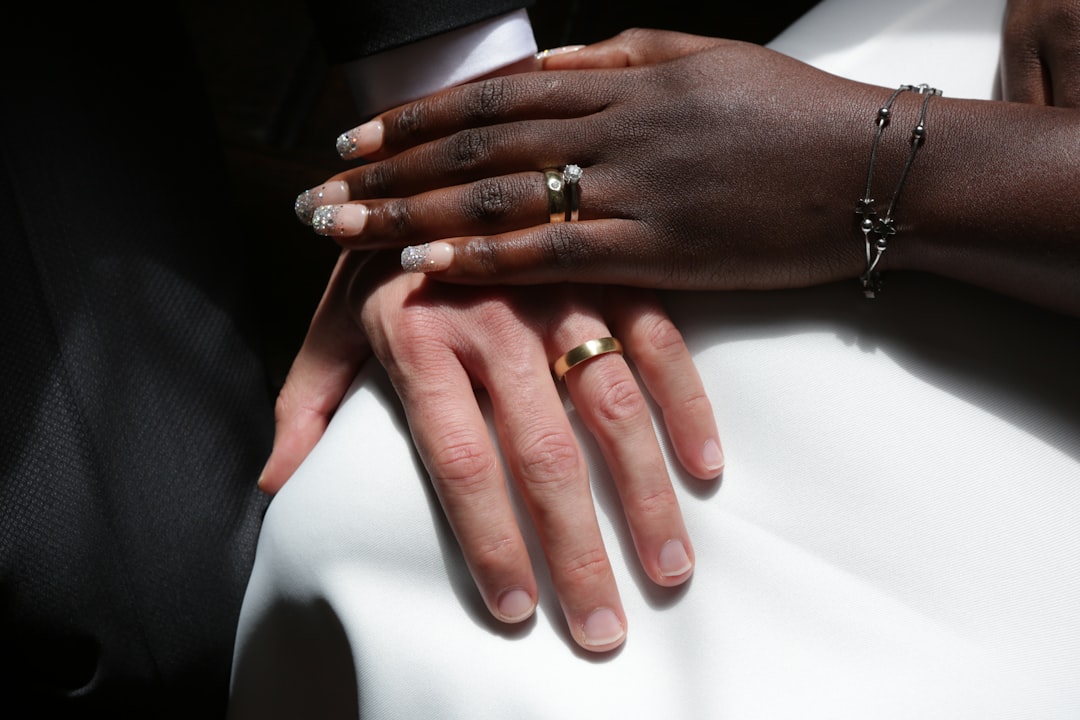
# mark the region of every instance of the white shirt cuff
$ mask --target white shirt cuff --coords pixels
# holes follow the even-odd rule
[[[527,11],[519,10],[499,17],[347,63],[344,70],[361,116],[367,117],[445,88],[471,80],[535,54],[537,47]]]

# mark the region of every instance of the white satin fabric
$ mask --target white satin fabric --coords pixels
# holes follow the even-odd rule
[[[673,718],[1076,719],[1080,713],[1080,322],[932,277],[895,273],[877,301],[864,300],[854,282],[796,292],[670,294],[670,309],[690,345],[715,406],[729,465],[721,485],[703,486],[669,462],[697,556],[695,576],[684,589],[658,589],[640,572],[601,456],[578,424],[590,460],[599,517],[630,622],[624,648],[600,658],[575,649],[546,576],[536,618],[519,628],[502,627],[487,616],[414,453],[394,393],[377,364],[366,367],[319,446],[269,507],[238,630],[231,711],[232,718]],[[827,0],[775,41],[773,46],[832,72],[888,86],[926,81],[952,96],[989,97],[994,93],[1002,0],[919,0],[905,3]],[[542,554],[530,536],[536,567],[543,571]]]

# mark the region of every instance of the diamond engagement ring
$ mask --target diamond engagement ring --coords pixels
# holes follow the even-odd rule
[[[579,209],[580,191],[579,182],[583,175],[583,171],[581,167],[575,164],[568,164],[563,168],[564,191],[566,198],[566,210],[565,217],[566,221],[573,222],[577,221],[579,216]]]

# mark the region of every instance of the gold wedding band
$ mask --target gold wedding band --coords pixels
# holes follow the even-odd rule
[[[549,221],[552,223],[563,222],[566,217],[566,196],[564,190],[564,180],[562,172],[554,168],[544,169],[545,181],[548,197]]]
[[[552,366],[557,379],[561,380],[571,368],[597,356],[613,352],[622,354],[623,347],[620,341],[613,337],[606,337],[588,341],[572,349],[557,359]]]

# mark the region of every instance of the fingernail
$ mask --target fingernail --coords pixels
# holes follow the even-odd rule
[[[504,591],[497,600],[498,612],[504,622],[514,623],[523,621],[532,615],[535,607],[532,597],[525,591],[519,588],[515,588]]]
[[[705,442],[702,455],[703,461],[707,469],[719,474],[724,468],[725,462],[722,450],[717,440],[710,439]]]
[[[312,217],[312,228],[318,234],[326,236],[355,236],[361,233],[366,223],[368,212],[367,207],[361,204],[346,204],[344,205],[325,205],[315,208]]]
[[[257,486],[262,492],[269,492],[265,487],[266,477],[273,458],[273,453],[271,453],[263,467],[258,477]]]
[[[687,573],[691,569],[692,564],[684,544],[678,540],[669,540],[662,548],[659,555],[659,567],[662,576],[666,578],[678,577]]]
[[[401,268],[407,272],[434,272],[447,269],[453,260],[454,248],[450,243],[439,241],[416,246],[411,246],[403,249],[401,255]]]
[[[311,189],[306,190],[297,197],[294,204],[294,210],[299,220],[307,225],[312,225],[312,216],[316,208],[325,205],[342,203],[349,200],[349,187],[344,181],[332,181]]]
[[[541,59],[555,55],[559,55],[577,51],[583,49],[586,45],[569,45],[550,49],[546,49],[536,54],[536,58]]]
[[[625,634],[625,629],[616,614],[608,608],[601,608],[592,612],[586,619],[582,627],[583,635],[583,641],[586,646],[599,648],[612,645],[622,639]]]
[[[342,134],[337,138],[336,145],[337,152],[344,159],[351,159],[369,154],[376,151],[381,147],[383,139],[383,125],[381,120],[372,120]]]

